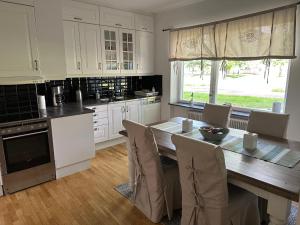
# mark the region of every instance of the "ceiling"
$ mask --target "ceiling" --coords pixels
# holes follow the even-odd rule
[[[199,2],[203,2],[205,0],[75,0],[77,1],[91,3],[108,7],[120,9],[133,11],[137,12],[152,13],[157,13],[173,9],[178,8]]]

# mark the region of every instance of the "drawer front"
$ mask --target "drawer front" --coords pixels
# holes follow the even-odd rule
[[[94,130],[94,135],[95,143],[103,142],[104,141],[108,140],[108,125],[103,125],[101,126],[95,127]]]
[[[107,112],[108,108],[108,105],[100,105],[98,106],[93,106],[85,107],[93,110],[96,112]]]
[[[94,119],[93,124],[94,122],[94,127],[96,127],[102,125],[108,125],[108,118],[102,118],[100,119]]]

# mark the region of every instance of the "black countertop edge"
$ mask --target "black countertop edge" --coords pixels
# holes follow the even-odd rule
[[[188,103],[183,103],[177,102],[179,103],[169,103],[169,105],[182,107],[187,108],[193,110],[202,112],[205,106],[197,104],[192,105]],[[248,120],[250,114],[249,112],[245,112],[234,110],[232,110],[231,117],[234,118],[246,120]]]
[[[151,97],[155,97],[160,100],[161,98],[161,96],[151,96],[147,97],[139,96],[129,96],[125,97],[125,98],[121,100],[117,100],[113,101],[103,102],[99,100],[93,99],[88,100],[84,100],[82,104],[83,104],[84,108],[85,107],[100,105],[105,105],[111,103],[116,103],[120,102],[133,100],[140,99],[145,99]]]

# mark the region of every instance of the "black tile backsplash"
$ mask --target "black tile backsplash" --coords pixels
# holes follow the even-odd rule
[[[38,94],[46,96],[46,104],[51,107],[52,103],[52,98],[51,87],[56,86],[64,86],[64,92],[65,102],[75,102],[75,93],[79,86],[82,92],[83,100],[94,99],[97,91],[100,93],[101,98],[116,96],[133,96],[135,90],[147,89],[151,90],[154,86],[161,96],[162,92],[162,75],[154,75],[152,76],[143,76],[139,77],[135,76],[127,77],[105,77],[83,78],[67,78],[66,80],[52,81],[40,84],[12,85],[0,85],[0,122],[5,122],[11,119],[18,119],[33,118],[38,112],[37,100],[36,95]]]
[[[0,86],[0,122],[6,122],[12,118],[21,120],[25,118],[34,118],[34,116],[38,111],[36,95],[36,87],[33,83],[28,85],[16,85]]]

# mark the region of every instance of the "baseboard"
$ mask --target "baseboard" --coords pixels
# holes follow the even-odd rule
[[[56,179],[64,177],[81,171],[89,169],[90,167],[91,160],[87,160],[74,164],[64,167],[57,169],[56,170]]]
[[[114,140],[109,140],[104,142],[96,143],[95,146],[96,151],[104,149],[118,144],[124,143],[126,142],[126,138],[124,137],[119,137],[121,138],[112,139]]]

